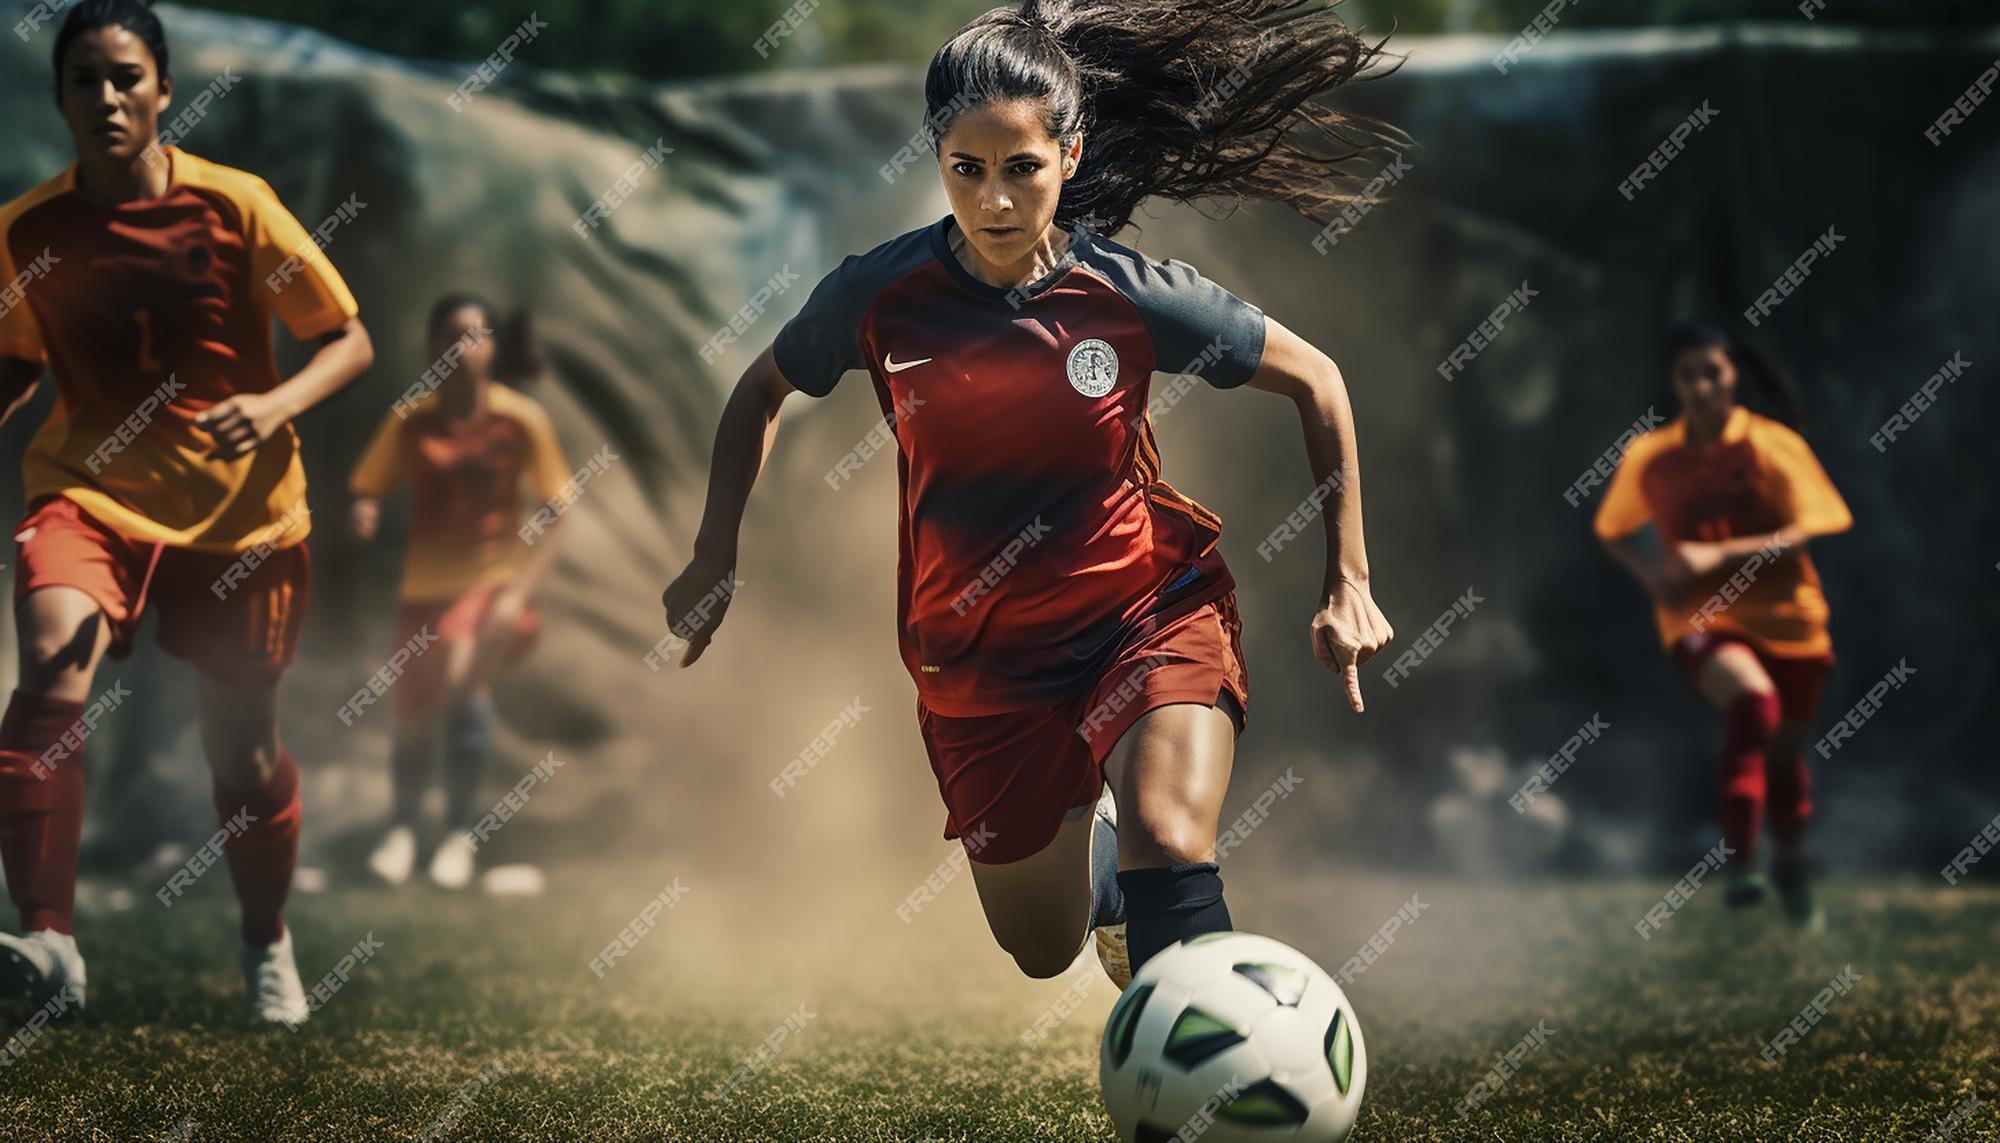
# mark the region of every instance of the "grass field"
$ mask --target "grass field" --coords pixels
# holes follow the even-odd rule
[[[48,1029],[0,1077],[0,1139],[360,1140],[437,1139],[1051,1141],[1113,1139],[1095,1091],[1097,1035],[1114,994],[1091,964],[1051,982],[1021,980],[984,934],[970,884],[955,884],[906,925],[893,914],[901,895],[815,884],[684,882],[687,893],[601,980],[586,964],[673,875],[665,869],[554,870],[549,896],[527,902],[361,889],[302,897],[291,911],[308,985],[371,933],[380,948],[300,1031],[254,1029],[239,1012],[230,907],[217,891],[167,911],[150,900],[85,917],[80,930],[92,977],[89,1018]],[[1774,921],[1725,915],[1718,890],[1705,890],[1648,942],[1631,927],[1668,886],[1642,882],[1514,885],[1258,873],[1272,895],[1234,905],[1239,923],[1287,939],[1336,969],[1415,892],[1426,908],[1351,985],[1372,1064],[1358,1140],[1655,1140],[1924,1139],[1975,1092],[2000,1092],[2000,892],[1873,883],[1829,888],[1830,932],[1803,942]],[[1551,1034],[1489,1102],[1462,1119],[1453,1109],[1493,1063],[1541,1021]],[[1774,1065],[1759,1050],[1848,965],[1861,979]],[[710,1095],[788,1020],[776,1058],[724,1100]],[[1954,1140],[2000,1138],[2000,1112],[1981,1102],[1956,1121]],[[1038,1046],[1022,1037],[1067,989],[1082,999]]]

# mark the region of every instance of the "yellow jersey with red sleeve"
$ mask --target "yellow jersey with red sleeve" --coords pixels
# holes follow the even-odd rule
[[[1766,535],[1790,525],[1818,535],[1846,531],[1853,522],[1848,508],[1805,441],[1790,427],[1739,406],[1731,413],[1718,440],[1701,446],[1688,443],[1684,418],[1633,440],[1611,481],[1595,520],[1596,534],[1605,541],[1616,540],[1652,523],[1662,545]],[[1656,602],[1656,618],[1663,643],[1670,648],[1684,637],[1717,631],[1739,635],[1775,658],[1824,658],[1831,655],[1827,607],[1818,574],[1807,551],[1796,549],[1729,563],[1714,573],[1691,580],[1676,603]]]
[[[405,481],[411,488],[409,536],[401,595],[405,601],[453,600],[472,590],[511,579],[525,561],[529,548],[521,534],[525,489],[539,502],[554,502],[572,478],[549,417],[537,402],[501,384],[486,387],[486,406],[475,417],[449,417],[435,392],[419,400],[406,417],[394,412],[387,416],[350,477],[350,490],[356,497],[381,498]]]
[[[337,330],[359,312],[353,296],[312,238],[260,178],[168,147],[169,186],[159,198],[106,206],[79,194],[74,167],[0,209],[0,283],[16,284],[0,307],[0,354],[46,364],[60,388],[56,406],[23,458],[27,502],[53,496],[69,498],[110,529],[130,539],[206,551],[235,552],[260,544],[286,548],[305,539],[305,479],[296,432],[289,424],[247,457],[212,459],[213,439],[194,424],[201,411],[239,394],[267,392],[278,384],[270,321],[275,315],[297,339],[312,340]]]

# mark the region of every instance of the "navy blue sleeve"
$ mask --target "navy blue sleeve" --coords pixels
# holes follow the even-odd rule
[[[848,256],[816,285],[803,309],[781,329],[773,344],[774,361],[787,381],[800,391],[816,397],[829,395],[844,372],[863,366],[859,342],[862,323],[877,298],[891,284],[932,259],[928,226],[906,233],[863,254]]]
[[[1261,362],[1265,337],[1265,318],[1261,310],[1207,279],[1187,263],[1171,260],[1160,263],[1119,245],[1098,238],[1090,262],[1105,273],[1139,311],[1154,344],[1157,372],[1197,374],[1216,388],[1234,388],[1251,379]]]
[[[816,398],[828,395],[845,372],[860,365],[857,338],[860,322],[872,295],[864,297],[853,281],[860,256],[849,256],[817,284],[803,309],[783,326],[773,342],[773,357],[781,373],[793,387]]]

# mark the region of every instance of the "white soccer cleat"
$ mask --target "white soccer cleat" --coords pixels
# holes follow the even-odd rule
[[[368,859],[368,868],[390,886],[399,886],[405,883],[412,874],[416,858],[416,838],[411,828],[405,825],[397,825],[390,829]]]
[[[1130,986],[1132,974],[1126,939],[1126,925],[1121,923],[1116,925],[1099,927],[1094,931],[1095,946],[1099,962],[1107,976],[1121,992]]]
[[[73,936],[49,930],[38,930],[21,937],[0,933],[0,997],[18,997],[43,1006],[60,996],[65,999],[61,1010],[85,1008],[86,968]]]
[[[295,1026],[306,1021],[311,1013],[296,967],[291,933],[288,927],[277,942],[263,946],[244,946],[243,967],[249,1002],[255,1016],[262,1021]]]
[[[1100,927],[1094,930],[1094,944],[1099,961],[1108,978],[1122,991],[1130,985],[1132,973],[1126,937],[1126,925],[1122,923]],[[1095,808],[1095,816],[1109,826],[1115,835],[1117,821],[1115,800],[1108,782],[1106,782]]]
[[[431,861],[428,872],[429,879],[440,888],[456,891],[465,889],[471,884],[475,871],[475,846],[469,833],[459,832],[453,834],[440,844]]]

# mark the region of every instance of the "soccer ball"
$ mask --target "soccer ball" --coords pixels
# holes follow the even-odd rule
[[[1204,1143],[1337,1143],[1348,1136],[1356,1119],[1367,1075],[1363,1039],[1350,1004],[1334,980],[1305,955],[1276,940],[1244,933],[1213,933],[1196,937],[1161,951],[1145,964],[1112,1009],[1101,1044],[1099,1080],[1121,1143],[1172,1143],[1199,1138]]]

